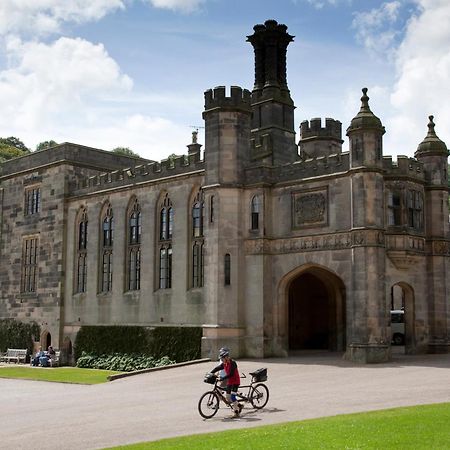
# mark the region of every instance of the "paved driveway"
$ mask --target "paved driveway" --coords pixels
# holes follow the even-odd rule
[[[240,419],[229,419],[229,410],[221,409],[213,419],[203,420],[197,412],[197,402],[200,396],[209,386],[202,382],[204,373],[213,367],[215,363],[205,363],[134,376],[101,385],[87,386],[19,380],[0,379],[0,449],[96,449],[105,447],[182,435],[248,427],[339,414],[401,406],[450,401],[450,355],[426,355],[420,357],[397,355],[392,363],[376,365],[355,365],[344,361],[337,355],[317,354],[286,359],[248,360],[239,361],[240,371],[247,372],[262,367],[268,367],[270,398],[267,407],[261,411],[245,408]]]

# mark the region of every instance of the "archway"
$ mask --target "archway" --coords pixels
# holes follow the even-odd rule
[[[45,330],[41,335],[41,340],[40,338],[41,345],[43,350],[47,350],[50,345],[52,345],[52,339],[51,334],[49,331]]]
[[[287,334],[289,351],[302,350],[317,350],[344,351],[346,346],[345,303],[345,289],[342,280],[334,274],[326,269],[316,266],[306,266],[293,274],[287,286]]]
[[[390,322],[393,350],[394,353],[401,353],[412,354],[415,350],[415,339],[414,324],[415,320],[414,301],[414,291],[409,284],[402,282],[398,282],[391,287],[391,307]]]

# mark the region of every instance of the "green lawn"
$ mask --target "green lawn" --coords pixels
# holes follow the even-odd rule
[[[23,366],[18,365],[16,366],[4,366],[0,367],[0,378],[15,378],[67,383],[88,384],[95,384],[107,382],[107,377],[110,375],[119,373],[121,372],[103,370],[85,369],[74,367],[68,367],[46,368]]]
[[[450,402],[423,406],[400,408],[372,412],[338,416],[245,429],[177,438],[126,446],[115,447],[115,449],[135,450],[140,449],[192,449],[199,450],[240,449],[257,450],[264,449],[309,450],[328,449],[345,450],[356,449],[360,450],[375,449],[384,450],[393,449],[416,450],[450,450]]]

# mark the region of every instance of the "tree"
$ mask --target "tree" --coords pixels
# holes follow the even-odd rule
[[[21,156],[29,152],[25,152],[17,148],[0,142],[0,163]]]
[[[39,143],[36,147],[36,151],[41,151],[54,146],[58,145],[58,143],[56,141],[52,140],[47,140],[49,141],[44,141]]]
[[[117,147],[113,149],[112,152],[120,155],[136,157],[140,158],[140,155],[132,151],[130,148],[126,147]]]
[[[27,147],[25,145],[21,140],[15,137],[11,136],[12,137],[4,138],[0,138],[0,144],[4,144],[11,147],[14,147],[20,150],[24,153],[29,153],[30,149]]]

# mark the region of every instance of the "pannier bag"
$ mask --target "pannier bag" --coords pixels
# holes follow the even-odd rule
[[[262,382],[267,380],[267,368],[261,368],[249,374],[253,377],[254,377],[255,381],[258,382]]]
[[[215,384],[216,380],[216,375],[211,373],[206,373],[204,378],[204,382],[210,384]]]

